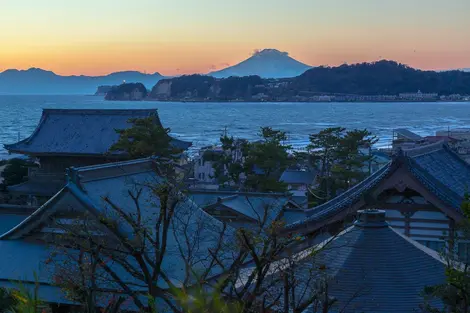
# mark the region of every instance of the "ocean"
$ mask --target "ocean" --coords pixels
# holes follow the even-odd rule
[[[307,145],[309,135],[327,127],[341,126],[350,129],[368,129],[379,138],[378,148],[390,146],[394,128],[407,128],[421,135],[434,135],[437,130],[459,127],[470,127],[470,102],[384,103],[186,103],[160,102],[122,102],[104,101],[103,97],[91,96],[20,96],[0,95],[0,159],[11,157],[3,148],[3,144],[13,143],[20,139],[25,139],[33,132],[40,118],[43,108],[98,109],[125,108],[154,108],[158,110],[163,126],[171,128],[173,136],[193,142],[193,152],[200,147],[216,143],[226,128],[230,135],[251,140],[256,139],[260,126],[270,126],[287,132],[290,144],[299,149]]]

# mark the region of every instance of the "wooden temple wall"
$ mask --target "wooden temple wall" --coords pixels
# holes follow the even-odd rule
[[[403,212],[399,210],[386,209],[386,215],[387,221],[390,226],[426,246],[435,250],[443,248],[448,237],[453,232],[453,221],[441,212],[435,211],[425,211]]]

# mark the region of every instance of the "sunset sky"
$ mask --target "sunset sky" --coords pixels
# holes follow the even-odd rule
[[[248,57],[254,49],[273,48],[289,52],[294,58],[311,65],[333,65],[383,59],[391,59],[424,69],[442,69],[470,67],[470,0],[259,0],[78,0],[0,0],[0,71],[10,68],[26,69],[30,67],[38,67],[66,75],[73,74],[99,75],[122,70],[156,71],[168,75],[209,71],[235,64]]]

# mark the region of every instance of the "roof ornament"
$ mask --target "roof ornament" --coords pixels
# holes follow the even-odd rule
[[[358,211],[358,217],[356,223],[355,221],[355,226],[362,227],[366,227],[379,228],[386,227],[389,225],[386,221],[386,215],[384,210],[372,209],[365,209],[367,210],[362,210]]]

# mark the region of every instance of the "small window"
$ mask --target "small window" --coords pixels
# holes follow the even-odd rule
[[[422,240],[418,240],[418,242],[425,246],[438,252],[440,252],[444,250],[445,246],[445,242],[441,241],[436,241]]]

